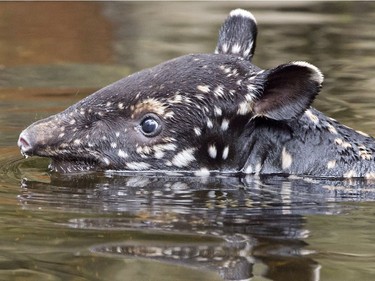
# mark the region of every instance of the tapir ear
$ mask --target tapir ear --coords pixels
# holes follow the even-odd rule
[[[287,64],[281,65],[273,69],[267,70],[261,74],[263,82],[263,91],[257,95],[258,97],[254,104],[253,109],[255,116],[264,116],[276,120],[286,120],[294,118],[300,115],[309,107],[320,90],[323,80],[323,76],[318,68],[306,62],[297,61]]]
[[[256,42],[257,32],[257,24],[255,19],[253,15],[249,12],[242,9],[236,9],[231,11],[229,15],[223,24],[219,32],[219,36],[217,45],[215,51],[216,54],[227,54],[236,55],[242,57],[247,60],[251,60],[254,54]]]

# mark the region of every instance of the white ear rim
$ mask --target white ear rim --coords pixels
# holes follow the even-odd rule
[[[320,85],[322,84],[324,80],[324,76],[318,67],[315,66],[305,61],[293,61],[295,62],[291,62],[291,64],[309,68],[313,70],[313,74],[311,77],[311,79],[315,81]]]
[[[232,10],[229,15],[231,17],[239,16],[247,18],[249,18],[256,23],[257,23],[255,18],[251,12],[250,14],[250,12],[243,9],[237,8],[239,9]]]

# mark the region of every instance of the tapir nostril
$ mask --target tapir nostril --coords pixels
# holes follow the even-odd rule
[[[18,141],[19,148],[20,147],[25,147],[25,148],[30,146],[27,140],[26,141],[24,137],[20,137]]]
[[[32,146],[32,142],[30,139],[29,135],[25,131],[20,134],[17,144],[20,149],[22,154],[26,155],[30,153],[33,148]]]

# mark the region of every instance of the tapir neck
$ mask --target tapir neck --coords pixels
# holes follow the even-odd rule
[[[298,119],[285,122],[279,122],[267,120],[267,122],[260,120],[255,124],[254,130],[248,148],[249,155],[245,164],[242,169],[244,173],[253,173],[270,174],[277,173],[306,175],[318,177],[356,177],[375,178],[375,140],[371,137],[361,132],[353,130],[340,124],[333,119],[325,117],[325,115],[314,109],[310,108]]]

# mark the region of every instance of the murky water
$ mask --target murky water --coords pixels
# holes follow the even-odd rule
[[[265,280],[375,280],[375,184],[361,181],[337,181],[273,177],[247,177],[243,178],[215,177],[210,178],[147,176],[139,174],[93,174],[77,176],[51,176],[47,171],[48,159],[22,159],[16,146],[18,133],[33,121],[60,111],[97,89],[130,73],[185,53],[212,52],[215,46],[218,27],[231,9],[239,7],[251,10],[258,20],[259,32],[255,63],[264,68],[295,60],[306,60],[318,66],[325,74],[324,89],[314,104],[318,109],[348,125],[375,135],[375,34],[373,30],[375,19],[375,2],[364,2],[230,3],[224,2],[110,3],[10,3],[2,2],[0,6],[0,280]]]

